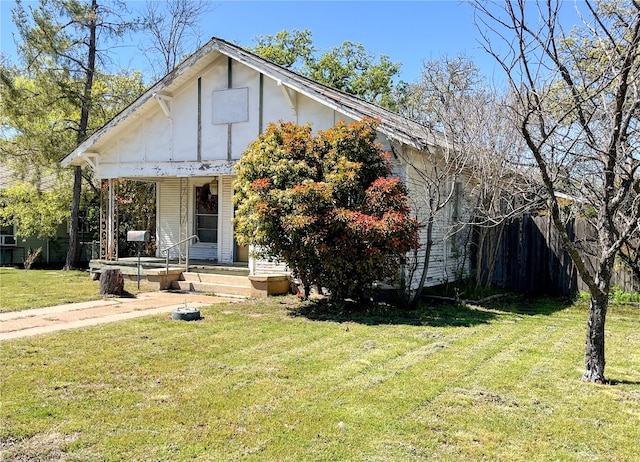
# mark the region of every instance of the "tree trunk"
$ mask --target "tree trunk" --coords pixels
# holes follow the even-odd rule
[[[120,269],[105,269],[101,271],[100,282],[100,295],[104,296],[107,295],[122,295],[124,291],[124,279]]]
[[[69,230],[69,245],[64,270],[69,270],[77,267],[79,242],[78,244],[79,224],[79,208],[81,196],[82,180],[82,172],[80,166],[74,166],[74,178],[71,211]]]
[[[585,354],[585,369],[582,380],[587,382],[602,383],[606,383],[604,371],[605,367],[605,326],[606,314],[609,302],[607,294],[592,295],[590,301],[590,307],[587,325],[586,347]]]
[[[85,70],[85,76],[84,89],[81,104],[81,109],[77,139],[78,145],[86,138],[90,114],[93,83],[96,62],[97,42],[97,0],[92,0],[91,7],[92,17],[87,26],[89,29],[89,37],[87,63]],[[82,176],[82,171],[80,166],[74,166],[74,185],[71,209],[71,217],[69,231],[69,248],[64,269],[68,270],[76,267],[78,258],[79,211],[80,207]]]
[[[433,247],[433,238],[434,216],[432,213],[427,220],[426,231],[427,237],[425,245],[425,255],[422,264],[422,271],[416,292],[408,305],[413,308],[417,307],[422,295],[429,268],[431,252]],[[410,279],[409,283],[408,292],[411,293],[411,285],[412,281]]]

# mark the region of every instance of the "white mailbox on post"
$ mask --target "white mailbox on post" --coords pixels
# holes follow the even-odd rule
[[[127,241],[134,242],[148,242],[150,238],[150,234],[149,231],[143,230],[131,230],[127,232]]]
[[[138,259],[137,272],[137,284],[138,290],[140,287],[140,275],[141,269],[140,260],[141,248],[142,244],[148,242],[150,237],[149,231],[145,230],[131,230],[127,232],[127,241],[132,242],[136,242],[137,246],[137,255]]]

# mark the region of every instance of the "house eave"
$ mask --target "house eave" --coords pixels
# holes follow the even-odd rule
[[[61,165],[64,167],[89,165],[88,164],[83,154],[85,152],[75,150],[61,161]]]

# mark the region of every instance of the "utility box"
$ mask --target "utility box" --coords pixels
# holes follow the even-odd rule
[[[131,230],[127,232],[127,241],[132,242],[149,242],[150,236],[150,235],[149,231],[143,230]]]

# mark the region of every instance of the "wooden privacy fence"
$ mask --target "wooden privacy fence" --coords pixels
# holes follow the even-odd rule
[[[579,291],[586,291],[587,287],[577,274],[574,264],[566,251],[562,247],[559,236],[548,216],[530,216],[515,219],[493,228],[477,228],[474,232],[472,251],[472,268],[484,285],[533,294],[570,295]],[[567,226],[568,234],[587,258],[587,265],[593,265],[594,261],[593,255],[595,235],[585,220],[573,220]],[[640,285],[628,268],[617,265],[612,276],[612,286],[616,285],[626,292],[637,292]]]

